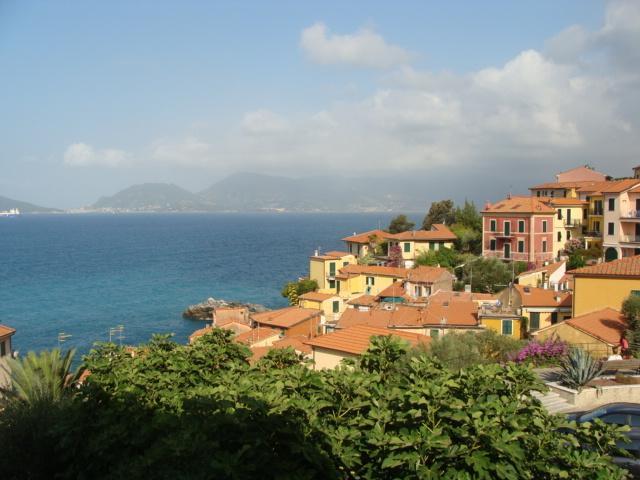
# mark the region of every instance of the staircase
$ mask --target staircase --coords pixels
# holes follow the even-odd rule
[[[545,394],[538,392],[532,392],[533,396],[539,400],[542,404],[551,414],[562,413],[569,410],[574,406],[565,401],[561,396],[554,392],[548,392]]]

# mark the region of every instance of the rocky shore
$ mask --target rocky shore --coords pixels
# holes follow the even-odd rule
[[[212,313],[219,308],[235,308],[244,307],[248,309],[250,313],[259,313],[271,310],[263,305],[259,304],[245,303],[229,301],[219,299],[209,298],[207,300],[197,304],[188,306],[182,314],[184,318],[207,321],[212,319]]]

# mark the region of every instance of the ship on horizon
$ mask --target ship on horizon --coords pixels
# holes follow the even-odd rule
[[[13,217],[20,216],[21,214],[20,210],[16,208],[0,211],[0,217]]]

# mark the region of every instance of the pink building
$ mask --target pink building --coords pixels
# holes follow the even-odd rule
[[[487,204],[482,212],[483,222],[483,256],[496,258],[507,261],[522,261],[539,265],[554,259],[553,240],[555,209],[545,204],[536,197],[525,197],[511,196],[494,204]]]

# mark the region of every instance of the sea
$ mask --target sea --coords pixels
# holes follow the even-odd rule
[[[77,349],[79,355],[86,354],[96,342],[113,341],[134,346],[147,341],[156,333],[170,333],[178,343],[186,343],[189,335],[205,324],[200,321],[184,319],[181,312],[189,305],[212,298],[263,304],[271,308],[285,307],[287,303],[280,293],[283,283],[308,274],[308,257],[317,249],[324,251],[344,249],[341,237],[388,225],[394,213],[305,214],[283,213],[237,214],[176,214],[85,214],[25,215],[0,219],[0,323],[17,329],[13,339],[13,348],[22,354],[56,347]]]

